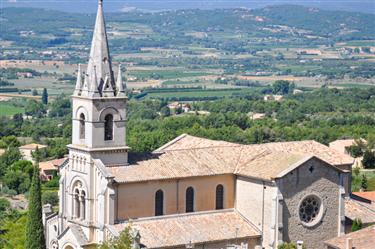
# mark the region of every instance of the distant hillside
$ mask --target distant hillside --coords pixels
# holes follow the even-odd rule
[[[106,5],[107,12],[108,11],[114,12],[122,10],[125,6],[125,10],[132,10],[135,8],[150,11],[172,10],[183,9],[194,9],[198,8],[203,9],[232,8],[237,8],[244,7],[253,9],[256,8],[261,8],[272,5],[281,4],[296,4],[311,7],[315,7],[326,10],[334,10],[355,11],[369,13],[375,13],[375,4],[373,0],[352,0],[330,1],[316,1],[294,0],[274,0],[252,1],[243,0],[231,1],[227,1],[207,0],[203,1],[199,0],[192,0],[188,1],[178,0],[171,1],[159,0],[139,1],[141,0],[128,0],[126,1],[109,1]],[[2,7],[22,7],[45,8],[59,10],[67,12],[74,12],[85,13],[94,12],[96,9],[96,4],[97,0],[91,0],[87,1],[79,0],[72,0],[58,1],[50,0],[38,1],[16,0],[0,0]]]
[[[374,14],[369,14],[338,11],[325,11],[314,8],[310,8],[293,5],[280,5],[253,10],[243,9],[189,10],[168,11],[155,13],[130,12],[126,13],[107,13],[106,17],[109,25],[109,30],[119,31],[121,24],[128,26],[132,24],[141,25],[151,29],[152,34],[142,39],[138,39],[132,36],[111,41],[118,47],[125,46],[137,49],[147,46],[165,47],[179,45],[189,45],[197,42],[209,47],[226,47],[230,49],[237,46],[246,47],[248,41],[255,38],[259,41],[264,40],[272,40],[279,43],[281,39],[292,44],[327,44],[338,41],[375,39]],[[77,45],[88,44],[90,40],[95,14],[80,14],[29,8],[6,8],[1,10],[0,24],[2,31],[0,35],[0,39],[13,41],[22,46],[37,47],[47,47],[62,44]],[[232,36],[240,35],[245,38],[241,41],[237,39],[228,39]],[[193,32],[199,32],[207,38],[198,37]],[[31,34],[23,33],[32,30]]]

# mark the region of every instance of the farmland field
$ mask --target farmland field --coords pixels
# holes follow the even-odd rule
[[[20,107],[18,107],[5,103],[1,103],[0,101],[0,116],[11,116],[18,113],[22,113],[24,112],[24,108]]]

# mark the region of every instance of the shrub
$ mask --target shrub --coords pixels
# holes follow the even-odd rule
[[[42,195],[42,203],[45,204],[51,204],[53,206],[57,206],[59,202],[58,194],[57,191],[44,191]]]
[[[362,223],[361,219],[357,218],[355,219],[354,219],[352,224],[351,231],[354,232],[360,230],[362,227]]]

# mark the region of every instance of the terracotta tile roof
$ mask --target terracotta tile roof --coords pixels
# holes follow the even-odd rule
[[[152,153],[140,155],[129,154],[129,166],[108,167],[109,174],[112,174],[117,182],[135,182],[151,180],[167,179],[226,174],[237,174],[265,179],[277,178],[278,174],[292,166],[292,165],[305,158],[315,156],[335,166],[346,164],[352,164],[353,159],[349,156],[340,154],[326,146],[314,141],[287,142],[262,144],[256,145],[243,145],[194,137],[185,134],[168,143]]]
[[[223,241],[238,238],[256,238],[260,237],[260,233],[252,224],[247,221],[235,210],[226,210],[206,212],[199,212],[183,214],[161,216],[149,218],[145,218],[131,221],[131,227],[139,231],[141,238],[141,243],[148,248],[158,248],[175,247],[179,246],[183,247],[190,242],[197,244],[206,242]],[[113,224],[114,229],[119,232],[123,230],[129,223]]]
[[[258,156],[249,162],[240,162],[241,164],[240,166],[239,164],[235,173],[239,175],[249,176],[257,178],[271,180],[279,177],[280,174],[294,165],[298,164],[298,165],[302,164],[302,161],[306,161],[312,157],[302,154],[288,154],[280,152],[276,152]]]
[[[313,154],[317,156],[323,160],[335,165],[352,164],[354,159],[348,155],[340,153],[335,150],[330,148],[327,146],[312,140],[299,141],[266,143],[262,144],[244,145],[222,141],[219,141],[196,137],[185,134],[183,134],[155,151],[156,152],[168,151],[175,150],[181,150],[201,148],[220,147],[237,147],[241,146],[247,147],[246,149],[249,153],[253,150],[265,150],[282,152],[293,153],[304,153]]]
[[[352,192],[352,194],[356,195],[363,198],[370,200],[370,201],[375,203],[375,191],[369,191],[367,192]]]
[[[368,227],[355,232],[354,232],[334,238],[329,240],[324,243],[336,249],[346,249],[346,242],[348,238],[352,238],[352,247],[356,249],[370,249],[375,248],[375,225]]]
[[[56,159],[48,161],[42,162],[39,163],[39,168],[44,171],[45,170],[57,170],[59,166],[67,160],[67,158],[63,158],[59,159]]]
[[[368,203],[352,199],[353,198],[348,198],[346,199],[345,200],[345,216],[350,219],[353,220],[357,218],[362,219],[360,220],[364,223],[375,223],[375,205]]]
[[[186,134],[182,134],[156,150],[153,152],[160,152],[172,150],[183,150],[190,149],[207,148],[216,147],[237,146],[241,146],[238,144],[232,143],[224,141],[213,140],[191,136]]]
[[[218,148],[195,149],[180,151],[170,151],[159,154],[142,155],[140,159],[133,159],[130,166],[108,167],[108,171],[114,176],[117,182],[132,182],[152,180],[167,179],[180,178],[196,176],[203,176],[225,174],[233,174],[235,166],[236,160],[235,154],[240,153],[240,147],[227,150],[225,148],[217,147]]]
[[[36,148],[40,148],[39,149],[47,147],[48,146],[40,144],[32,143],[31,144],[27,144],[19,147],[19,149],[24,149],[35,150]]]

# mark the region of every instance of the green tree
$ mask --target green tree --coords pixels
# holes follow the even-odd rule
[[[46,112],[45,107],[42,103],[35,100],[29,100],[25,109],[25,114],[37,117],[42,117],[45,112]]]
[[[45,105],[49,104],[48,103],[48,95],[47,90],[48,89],[44,88],[42,94],[42,103]]]
[[[32,92],[32,96],[37,96],[38,94],[38,93],[37,89],[33,89]]]
[[[125,229],[118,235],[120,236],[109,241],[107,241],[97,247],[97,249],[132,249],[132,246],[134,242],[134,237],[133,239],[132,233],[131,226],[129,225],[125,227]]]
[[[368,189],[368,182],[367,178],[365,174],[362,175],[361,184],[361,188],[364,192],[365,191]]]
[[[45,241],[43,224],[42,219],[42,211],[41,190],[41,186],[39,174],[38,162],[34,168],[34,171],[30,190],[29,201],[29,206],[27,223],[26,228],[26,238],[25,249],[46,249]]]
[[[10,165],[21,159],[21,155],[18,149],[19,148],[11,147],[2,155],[0,157],[0,177],[2,177],[6,172]]]
[[[163,117],[167,117],[171,115],[171,114],[170,110],[168,106],[165,106],[161,108],[160,112]]]
[[[360,230],[362,227],[362,223],[361,219],[357,218],[356,217],[353,221],[351,229],[352,233],[353,232]]]
[[[25,214],[21,214],[13,209],[14,215],[9,215],[7,219],[0,225],[0,231],[3,233],[0,233],[0,248],[7,249],[24,249],[25,247],[26,236],[25,231],[25,227],[27,220],[27,215]]]
[[[290,89],[295,87],[289,81],[283,80],[278,80],[274,82],[272,86],[272,90],[274,94],[287,94],[292,91],[294,91]]]
[[[369,169],[374,169],[375,167],[375,156],[374,152],[370,151],[371,150],[366,150],[363,156],[362,163],[364,167],[364,168]]]
[[[42,203],[45,204],[51,204],[53,206],[57,206],[59,201],[58,196],[58,195],[57,191],[44,191],[42,195]]]

